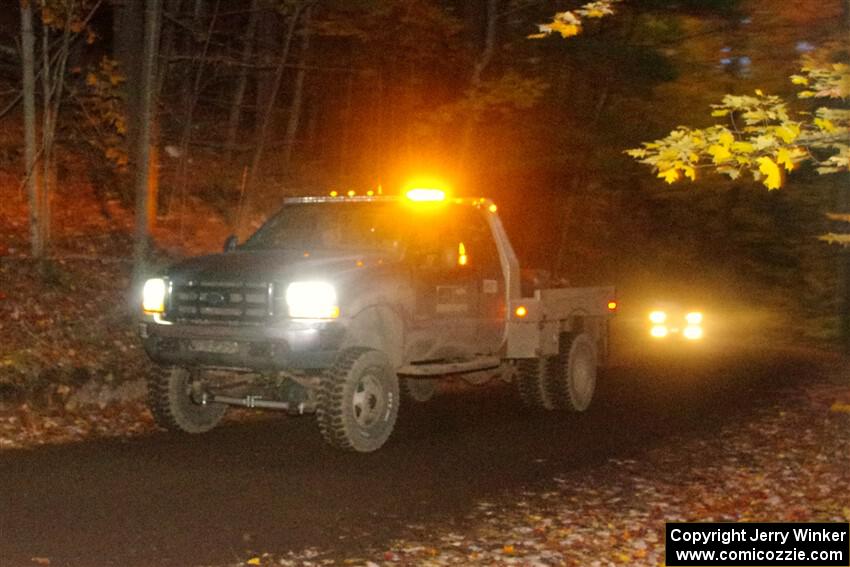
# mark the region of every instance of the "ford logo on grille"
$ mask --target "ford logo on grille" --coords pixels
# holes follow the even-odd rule
[[[224,294],[216,292],[211,292],[206,295],[206,302],[210,305],[214,306],[218,306],[222,305],[226,302],[226,298]]]

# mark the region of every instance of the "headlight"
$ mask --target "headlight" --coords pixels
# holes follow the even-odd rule
[[[668,336],[669,332],[668,328],[663,325],[654,325],[650,331],[651,336],[658,338],[664,338]]]
[[[143,294],[142,303],[143,311],[147,314],[163,313],[165,309],[164,305],[165,301],[167,287],[165,281],[160,278],[153,278],[146,281],[143,288]]]
[[[666,321],[667,317],[666,313],[663,311],[654,311],[649,314],[649,318],[652,323],[657,325],[661,325]]]
[[[331,319],[339,317],[339,310],[335,288],[330,283],[315,281],[308,281],[304,282],[293,282],[286,289],[286,301],[290,317],[295,318],[320,319]]]
[[[693,325],[686,327],[683,333],[686,339],[693,340],[699,340],[703,338],[704,334],[703,330],[700,326]]]
[[[700,312],[688,312],[685,318],[688,324],[692,326],[696,326],[701,324],[703,320],[703,314]]]

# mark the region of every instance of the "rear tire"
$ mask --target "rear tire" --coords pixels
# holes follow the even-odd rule
[[[193,385],[197,380],[197,371],[176,367],[163,368],[157,367],[148,378],[148,405],[156,423],[161,427],[167,430],[194,434],[207,432],[212,429],[221,421],[227,410],[227,405],[213,403],[202,405],[194,400],[192,395]]]
[[[516,363],[516,386],[520,398],[525,405],[532,408],[540,408],[548,410],[554,410],[555,406],[546,387],[547,376],[550,374],[553,358],[535,358],[533,359],[519,359]]]
[[[585,411],[590,405],[594,396],[597,378],[597,355],[594,343],[588,334],[582,333],[574,336],[566,335],[561,340],[569,343],[565,351],[556,360],[547,376],[545,387],[548,397],[556,408],[579,412]]]
[[[321,379],[317,399],[317,421],[324,440],[332,446],[343,450],[361,452],[372,452],[383,446],[392,433],[398,415],[399,403],[399,382],[387,356],[380,351],[364,348],[351,348],[342,352],[332,368],[325,372]]]

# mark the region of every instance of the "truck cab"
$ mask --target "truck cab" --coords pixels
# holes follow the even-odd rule
[[[457,375],[477,382],[496,377],[516,382],[520,398],[528,405],[545,409],[586,409],[592,396],[597,367],[607,355],[607,329],[613,288],[535,290],[531,296],[522,298],[518,262],[491,200],[447,198],[442,191],[419,187],[402,196],[305,197],[287,199],[280,211],[243,243],[223,253],[185,260],[146,282],[140,333],[146,351],[157,367],[149,379],[149,405],[158,423],[165,428],[198,434],[215,426],[230,405],[286,410],[295,413],[315,413],[324,439],[342,449],[366,452],[380,448],[390,436],[402,401],[427,402],[440,378]],[[574,368],[584,382],[571,394],[568,373]]]

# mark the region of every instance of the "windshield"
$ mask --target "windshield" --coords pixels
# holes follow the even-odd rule
[[[404,239],[405,214],[402,207],[392,202],[364,202],[360,203],[342,202],[321,202],[288,204],[262,226],[242,247],[248,249],[295,249],[308,251],[317,250],[399,250]]]

